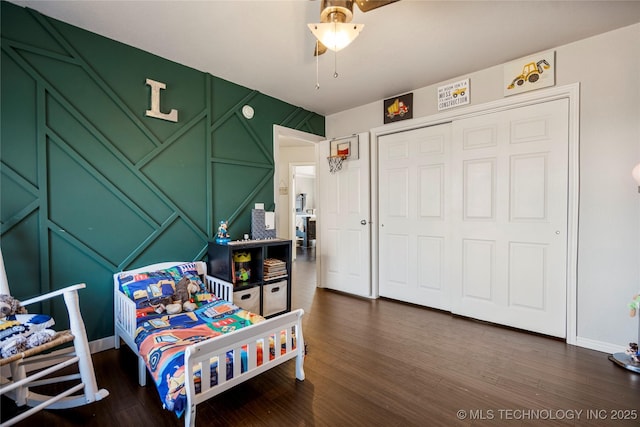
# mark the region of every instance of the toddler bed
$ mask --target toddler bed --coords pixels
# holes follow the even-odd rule
[[[170,262],[155,264],[114,274],[114,311],[115,347],[119,348],[121,338],[138,357],[138,382],[143,387],[146,383],[147,369],[154,380],[164,407],[180,416],[184,413],[186,426],[195,426],[196,405],[285,361],[296,358],[296,378],[301,381],[305,378],[303,367],[305,349],[301,324],[303,310],[298,310],[268,319],[239,308],[232,303],[233,291],[232,285],[207,275],[205,262]],[[175,286],[183,280],[198,287],[189,288],[194,292],[189,294],[190,310],[170,315],[158,309],[176,298],[185,286]]]

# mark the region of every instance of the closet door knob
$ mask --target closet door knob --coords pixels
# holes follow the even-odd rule
[[[367,223],[367,221],[363,219],[363,220],[360,221],[361,225],[366,225]]]

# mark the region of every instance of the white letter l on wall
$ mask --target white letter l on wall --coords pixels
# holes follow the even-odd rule
[[[176,122],[178,121],[178,110],[172,109],[168,114],[160,112],[160,90],[167,88],[165,83],[155,81],[150,79],[146,79],[146,84],[151,87],[151,109],[146,111],[145,115],[151,117],[157,118],[169,121]]]

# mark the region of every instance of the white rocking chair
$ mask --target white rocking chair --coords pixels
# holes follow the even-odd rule
[[[0,395],[6,395],[15,401],[17,406],[27,405],[31,408],[2,423],[0,427],[10,426],[43,409],[65,409],[79,406],[101,400],[110,394],[104,389],[98,389],[84,324],[79,308],[78,290],[86,287],[85,283],[80,283],[21,302],[25,306],[62,296],[68,311],[70,330],[56,333],[52,340],[44,344],[8,358],[0,358],[1,373],[0,378]],[[81,382],[54,396],[44,395],[31,391],[30,387],[73,381],[81,379]],[[0,249],[0,294],[10,294],[5,268]],[[46,376],[76,363],[79,373],[51,378]],[[73,351],[44,354],[40,353],[72,341]],[[9,368],[10,376],[5,377],[6,364]],[[26,368],[30,365],[33,372]],[[82,390],[82,394],[73,394]]]

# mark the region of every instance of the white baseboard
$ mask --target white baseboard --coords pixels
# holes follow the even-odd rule
[[[110,336],[104,338],[89,342],[89,346],[91,354],[97,353],[103,351],[111,349],[115,347],[115,336]]]
[[[598,351],[605,353],[611,354],[625,351],[626,347],[621,346],[609,343],[590,339],[586,338],[578,337],[576,339],[576,345],[582,347]]]

